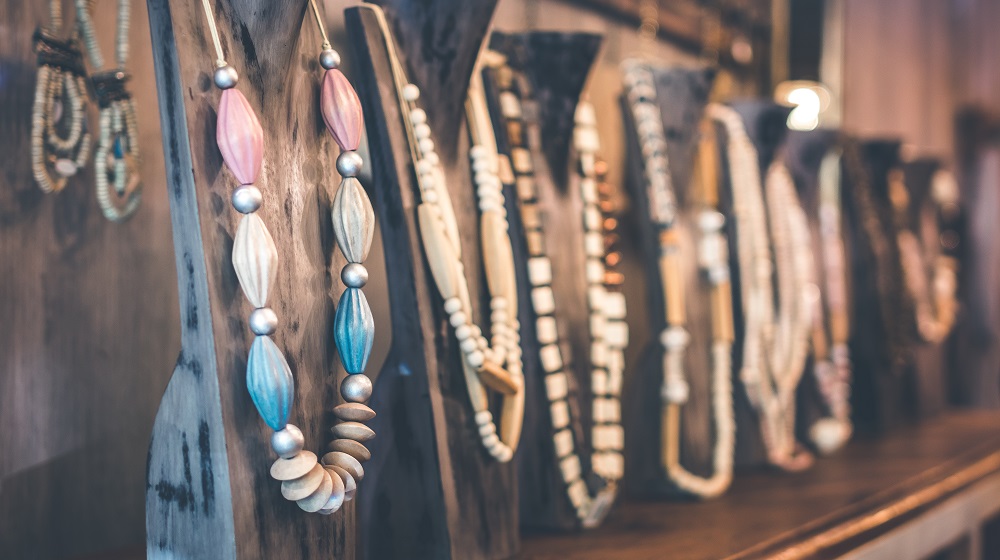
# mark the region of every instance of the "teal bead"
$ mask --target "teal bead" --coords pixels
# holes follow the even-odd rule
[[[348,288],[341,296],[335,318],[335,342],[342,361],[347,372],[351,374],[356,374],[364,372],[372,349],[374,334],[374,320],[368,303],[362,291],[357,288]]]
[[[294,397],[294,381],[286,359],[269,336],[257,336],[251,347],[247,367],[247,387],[251,397],[261,417],[269,427],[276,431],[283,429],[288,421]]]

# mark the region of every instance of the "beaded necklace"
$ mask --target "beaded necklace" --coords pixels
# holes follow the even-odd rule
[[[747,135],[741,116],[730,108],[713,102],[705,111],[712,120],[723,125],[727,135],[727,152],[737,238],[737,258],[741,275],[740,280],[744,322],[742,362],[739,375],[748,398],[758,414],[762,437],[771,463],[787,470],[799,470],[811,465],[811,457],[802,451],[794,437],[794,392],[803,367],[793,368],[801,349],[793,345],[803,327],[776,326],[773,293],[771,252],[767,217],[756,149]],[[795,190],[790,184],[782,185],[782,169],[772,167],[769,179],[778,196],[774,203],[778,217],[784,216],[787,189]],[[779,268],[796,273],[778,281],[787,285],[808,268],[804,259],[790,258],[786,255],[778,261]],[[805,228],[804,216],[798,224],[785,222],[777,227],[799,229],[800,236]],[[776,352],[775,337],[779,331],[784,338],[782,352]],[[783,237],[777,244],[785,254],[788,237]],[[801,292],[791,290],[791,297],[803,297]],[[795,315],[787,314],[784,321],[790,321]]]
[[[568,498],[584,528],[597,526],[607,514],[617,494],[617,485],[624,471],[620,397],[624,371],[624,350],[628,342],[624,294],[617,290],[609,291],[606,283],[608,279],[618,282],[619,272],[608,278],[605,224],[610,225],[604,216],[598,186],[598,171],[604,171],[597,157],[599,146],[594,108],[585,101],[580,101],[574,116],[573,146],[576,152],[580,191],[584,205],[583,211],[585,268],[590,331],[592,340],[590,353],[592,406],[591,467],[597,477],[588,484],[583,475],[583,468],[571,421],[568,368],[572,367],[564,357],[557,325],[551,261],[546,254],[543,219],[538,202],[529,138],[536,138],[538,124],[526,118],[511,69],[500,61],[492,67],[499,89],[499,103],[510,141],[510,154],[522,222],[528,246],[528,272],[536,330],[552,429],[553,446]]]
[[[817,290],[811,301],[813,316],[812,352],[814,361],[813,372],[819,390],[830,416],[819,419],[810,427],[810,438],[821,453],[830,453],[840,448],[850,437],[853,431],[850,403],[851,380],[852,376],[849,348],[849,321],[846,260],[842,229],[841,177],[840,173],[841,157],[839,151],[832,151],[823,158],[819,171],[819,199],[818,203],[820,268],[824,279],[824,291]]]
[[[956,298],[958,262],[954,256],[947,254],[938,254],[930,271],[925,263],[923,246],[909,218],[910,199],[903,171],[897,168],[889,173],[889,194],[894,211],[897,233],[897,241],[902,265],[905,288],[913,302],[917,332],[924,341],[931,343],[939,343],[947,336],[954,324],[957,310]],[[931,197],[939,227],[946,221],[945,214],[957,212],[957,186],[951,174],[943,170],[937,170],[932,179]],[[928,271],[931,277],[928,283]]]
[[[473,170],[480,216],[481,244],[491,308],[491,339],[487,340],[481,328],[473,322],[470,291],[465,274],[456,218],[426,112],[417,105],[420,95],[418,87],[408,81],[394,45],[385,15],[379,7],[365,5],[376,17],[386,45],[409,147],[417,178],[420,203],[417,209],[421,240],[430,270],[462,353],[466,385],[482,445],[491,457],[500,463],[510,461],[519,443],[524,407],[524,384],[520,346],[513,258],[495,144],[480,80],[474,72],[466,108],[472,147],[469,152]],[[504,396],[499,430],[490,410],[486,386]]]
[[[367,281],[367,272],[360,263],[369,251],[374,226],[371,205],[355,177],[363,162],[355,152],[360,141],[362,121],[360,103],[352,87],[337,69],[339,55],[330,48],[317,8],[312,4],[324,41],[319,63],[326,69],[320,105],[330,131],[342,151],[337,161],[338,172],[344,177],[333,203],[332,216],[337,243],[349,262],[340,273],[347,288],[341,298],[335,318],[335,336],[340,358],[349,375],[339,388],[347,403],[336,406],[333,413],[343,421],[332,429],[335,438],[321,464],[313,452],[305,450],[302,431],[288,422],[294,398],[294,380],[285,357],[270,337],[277,330],[277,315],[266,305],[270,289],[274,284],[278,266],[277,250],[271,236],[257,212],[264,199],[256,184],[263,164],[264,141],[263,130],[248,100],[236,89],[238,73],[226,63],[209,0],[201,0],[217,55],[214,83],[222,92],[218,109],[217,142],[226,165],[241,185],[232,192],[232,206],[243,215],[234,237],[232,261],[241,287],[254,309],[248,320],[254,336],[247,363],[247,388],[262,419],[274,431],[270,444],[279,457],[270,468],[271,477],[281,482],[281,495],[307,512],[332,513],[353,497],[358,483],[365,475],[360,462],[371,457],[362,442],[374,437],[374,432],[362,423],[375,415],[364,403],[371,395],[372,383],[363,373],[370,352],[374,330],[370,309],[360,289]]]
[[[64,188],[68,179],[87,163],[91,146],[91,136],[86,127],[86,75],[82,55],[75,36],[60,40],[55,34],[62,25],[61,0],[49,0],[49,28],[39,27],[33,37],[37,69],[35,94],[32,113],[31,158],[34,179],[43,192],[58,192]],[[65,136],[60,135],[60,128],[64,128]]]
[[[662,117],[656,102],[655,82],[651,68],[636,61],[629,61],[624,64],[627,97],[630,103],[643,158],[651,218],[659,229],[660,245],[659,265],[667,326],[659,337],[664,348],[661,426],[661,445],[662,461],[668,477],[681,490],[704,498],[721,495],[731,484],[736,429],[732,401],[731,356],[733,330],[727,242],[722,233],[725,217],[717,211],[717,149],[714,125],[708,122],[701,123],[697,174],[700,211],[697,219],[701,237],[698,247],[698,261],[704,277],[711,284],[712,356],[712,405],[716,436],[713,452],[713,474],[709,477],[696,476],[680,464],[680,436],[681,408],[689,399],[689,387],[684,368],[684,357],[689,340],[678,228],[675,219],[675,194],[672,186]]]
[[[134,104],[131,94],[125,87],[130,77],[125,70],[129,49],[128,36],[130,21],[130,0],[119,0],[115,52],[116,68],[104,70],[105,63],[100,49],[91,15],[94,0],[76,0],[78,23],[91,64],[96,72],[90,77],[100,110],[98,142],[95,154],[96,192],[98,202],[104,216],[112,222],[121,222],[128,218],[138,209],[141,199],[142,185],[139,173],[140,158],[137,123]]]

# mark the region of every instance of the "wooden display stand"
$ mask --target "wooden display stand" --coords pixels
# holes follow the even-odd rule
[[[568,363],[571,424],[574,430],[574,446],[581,459],[582,472],[590,473],[591,368],[589,354],[591,346],[584,266],[582,207],[575,155],[571,145],[576,107],[602,41],[599,35],[580,33],[533,32],[522,34],[493,33],[490,48],[504,55],[512,70],[524,77],[531,89],[531,96],[521,99],[527,122],[524,135],[532,155],[539,210],[544,224],[544,238],[552,268],[552,284],[562,354]],[[521,333],[526,389],[525,417],[521,445],[517,456],[520,496],[521,525],[525,527],[571,529],[579,526],[579,521],[566,492],[552,438],[553,432],[545,386],[545,373],[540,361],[534,311],[531,306],[531,288],[525,268],[518,275]],[[495,84],[490,85],[494,123],[501,120]],[[510,154],[510,144],[505,131],[500,131],[499,151]],[[527,243],[521,238],[515,256],[527,261]],[[517,207],[516,195],[512,193],[507,202]],[[523,231],[519,220],[510,227]]]
[[[228,202],[236,181],[226,169],[216,143],[216,109],[220,93],[211,85],[215,58],[202,5],[196,0],[150,0],[149,4],[169,190],[181,309],[182,351],[159,409],[149,449],[146,504],[147,558],[241,558],[355,558],[354,503],[329,517],[305,513],[281,496],[280,485],[268,475],[275,456],[268,445],[271,432],[259,418],[245,386],[246,360],[252,337],[246,321],[249,312],[230,261],[238,215]],[[278,3],[262,2],[213,3],[226,58],[241,76],[239,87],[259,117],[265,134],[263,172],[258,183],[265,196],[260,213],[275,240],[281,266],[270,299],[280,321],[274,340],[283,349],[296,379],[296,394],[291,420],[305,435],[307,447],[322,454],[330,438],[331,408],[338,403],[339,362],[333,349],[333,299],[344,288],[329,272],[343,267],[343,257],[336,250],[328,212],[336,179],[334,143],[322,126],[318,105],[321,71],[316,58],[321,41],[313,22],[304,18],[307,0]],[[357,494],[362,497],[371,490],[366,480]]]
[[[381,2],[393,36],[384,38],[373,11],[364,7],[349,8],[345,14],[355,52],[356,84],[364,107],[373,173],[372,199],[382,231],[390,291],[392,347],[376,382],[372,406],[380,414],[369,424],[379,435],[373,442],[373,473],[359,496],[362,546],[368,558],[443,558],[480,559],[510,557],[518,548],[518,500],[513,463],[497,464],[482,447],[463,378],[460,352],[424,258],[416,212],[418,191],[385,42],[393,41],[409,80],[421,89],[420,106],[426,110],[455,210],[472,298],[474,322],[485,325],[484,310],[489,310],[481,261],[475,193],[468,157],[469,142],[464,130],[464,103],[471,74],[496,3],[435,0],[419,3],[397,0]],[[523,243],[512,223],[512,242]]]
[[[700,210],[692,199],[690,189],[699,138],[698,127],[706,105],[715,73],[712,69],[665,68],[654,70],[658,106],[663,122],[670,170],[679,209],[677,223],[682,250],[688,328],[691,338],[683,360],[691,395],[681,412],[681,462],[692,472],[704,476],[711,475],[712,452],[716,435],[711,405],[711,327],[710,288],[702,277],[697,262],[697,215]],[[658,335],[667,327],[659,262],[660,251],[658,232],[651,219],[644,166],[630,103],[623,96],[621,102],[625,126],[627,165],[625,181],[635,218],[624,232],[623,243],[637,247],[645,275],[626,279],[633,287],[627,292],[634,297],[627,304],[639,315],[631,321],[631,344],[642,349],[635,367],[629,367],[623,408],[626,438],[626,487],[631,495],[674,494],[677,490],[668,480],[662,460],[661,429],[663,369],[663,348]]]

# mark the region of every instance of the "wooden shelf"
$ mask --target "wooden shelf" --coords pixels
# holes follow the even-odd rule
[[[876,438],[859,438],[838,454],[820,460],[806,473],[790,474],[766,470],[739,473],[729,494],[717,500],[697,503],[623,501],[600,529],[580,534],[525,536],[519,559],[650,559],[655,558],[700,559],[803,558],[830,558],[850,552],[857,557],[870,557],[857,552],[901,531],[910,522],[960,500],[981,505],[975,513],[976,523],[1000,509],[1000,412],[953,412],[916,426],[904,428]]]

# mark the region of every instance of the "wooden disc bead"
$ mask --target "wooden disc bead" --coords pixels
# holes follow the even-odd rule
[[[358,460],[346,453],[337,451],[327,453],[323,457],[323,465],[330,467],[337,467],[343,469],[353,477],[357,481],[363,480],[364,474],[364,469]]]
[[[282,494],[287,500],[294,501],[302,499],[307,497],[317,490],[323,482],[324,470],[322,466],[317,463],[313,466],[311,470],[302,477],[290,480],[283,481],[281,485],[281,490]]]
[[[336,438],[349,439],[363,442],[375,438],[375,432],[365,425],[358,422],[349,421],[343,422],[333,427],[331,431]]]
[[[330,443],[329,447],[330,451],[337,451],[349,454],[360,462],[370,461],[371,457],[370,451],[361,443],[351,439],[336,439]]]
[[[359,422],[364,422],[372,419],[377,415],[369,406],[359,403],[345,403],[335,407],[333,410],[334,415],[341,420]]]
[[[334,476],[320,466],[321,477],[322,476],[319,486],[310,494],[307,497],[297,500],[298,507],[304,511],[311,513],[316,512],[323,508],[330,498],[334,488],[333,480]]]
[[[306,450],[301,452],[289,459],[277,459],[270,469],[270,474],[273,479],[282,481],[291,480],[302,477],[311,471],[318,461],[315,453]]]

